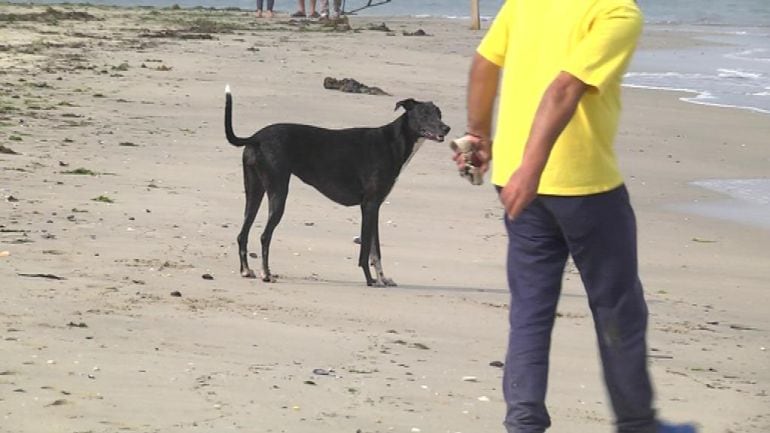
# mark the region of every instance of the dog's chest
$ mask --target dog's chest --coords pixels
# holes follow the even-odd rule
[[[421,137],[417,139],[417,140],[414,144],[412,151],[404,163],[402,168],[406,166],[417,152],[422,145],[426,139]]]

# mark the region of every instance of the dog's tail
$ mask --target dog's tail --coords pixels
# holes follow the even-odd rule
[[[229,85],[226,85],[225,90],[226,95],[225,116],[225,131],[227,139],[232,145],[240,147],[248,144],[252,141],[250,139],[242,138],[236,136],[233,130],[232,123],[232,98],[230,89]]]

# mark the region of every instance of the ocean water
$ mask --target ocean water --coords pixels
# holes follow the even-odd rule
[[[678,25],[664,24],[660,26],[671,32],[685,32],[700,41],[714,44],[681,49],[638,50],[624,80],[625,86],[678,91],[686,93],[680,99],[685,102],[742,109],[770,115],[770,20],[767,27],[756,26],[698,25]],[[770,0],[766,3],[770,9]]]
[[[672,32],[684,32],[707,44],[687,49],[665,50],[638,50],[624,81],[626,86],[686,92],[680,100],[691,103],[743,109],[770,115],[770,0],[639,0],[648,28],[663,29]]]

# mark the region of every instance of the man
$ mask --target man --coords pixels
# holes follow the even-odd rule
[[[634,0],[507,0],[477,50],[471,66],[468,89],[468,136],[475,141],[476,157],[485,171],[494,155],[493,180],[503,204],[509,240],[507,270],[511,295],[509,340],[504,372],[503,389],[507,410],[504,424],[509,433],[541,433],[551,425],[545,404],[550,343],[565,262],[570,254],[581,274],[595,323],[605,380],[619,433],[693,433],[696,429],[690,424],[675,425],[658,422],[652,406],[652,389],[647,369],[646,329],[648,312],[638,276],[635,217],[612,149],[620,112],[620,82],[634,51],[644,21]],[[500,97],[494,143],[491,148],[491,122],[499,83]],[[454,155],[459,166],[463,157]]]

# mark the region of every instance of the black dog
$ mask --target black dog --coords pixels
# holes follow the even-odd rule
[[[226,89],[225,128],[227,140],[235,146],[244,146],[243,163],[246,203],[244,224],[238,236],[241,276],[255,278],[247,262],[247,246],[249,232],[266,191],[269,202],[269,214],[266,226],[261,236],[262,252],[262,281],[273,281],[268,264],[269,250],[272,234],[284,212],[292,173],[333,201],[346,206],[360,205],[362,213],[361,238],[359,264],[363,269],[367,285],[394,286],[394,282],[384,276],[382,269],[378,228],[378,216],[380,207],[391,190],[400,172],[426,138],[441,142],[450,129],[442,120],[439,108],[430,102],[418,102],[411,98],[397,102],[396,109],[402,107],[407,111],[388,125],[376,128],[355,128],[332,130],[302,124],[274,124],[266,127],[247,138],[239,138],[234,134],[232,126],[232,98],[228,85]],[[376,280],[370,275],[369,260],[376,270]]]
[[[364,271],[367,286],[396,286],[395,282],[383,274],[380,256],[379,211],[402,169],[426,139],[442,142],[450,128],[441,121],[441,110],[432,103],[406,99],[397,103],[395,108],[402,107],[407,111],[390,124],[376,128],[355,128],[332,130],[306,125],[283,123],[267,126],[248,138],[235,137],[232,121],[233,104],[229,85],[225,90],[225,131],[228,141],[235,146],[243,146],[243,174],[246,191],[246,210],[242,228],[238,236],[238,252],[241,263],[241,275],[250,278],[256,277],[248,265],[246,248],[250,229],[266,191],[270,208],[265,229],[262,233],[262,281],[273,281],[268,262],[271,237],[283,214],[289,189],[289,177],[293,174],[319,191],[328,198],[344,206],[361,205],[361,251],[357,263]],[[374,267],[378,279],[373,279],[369,267],[369,261]]]

